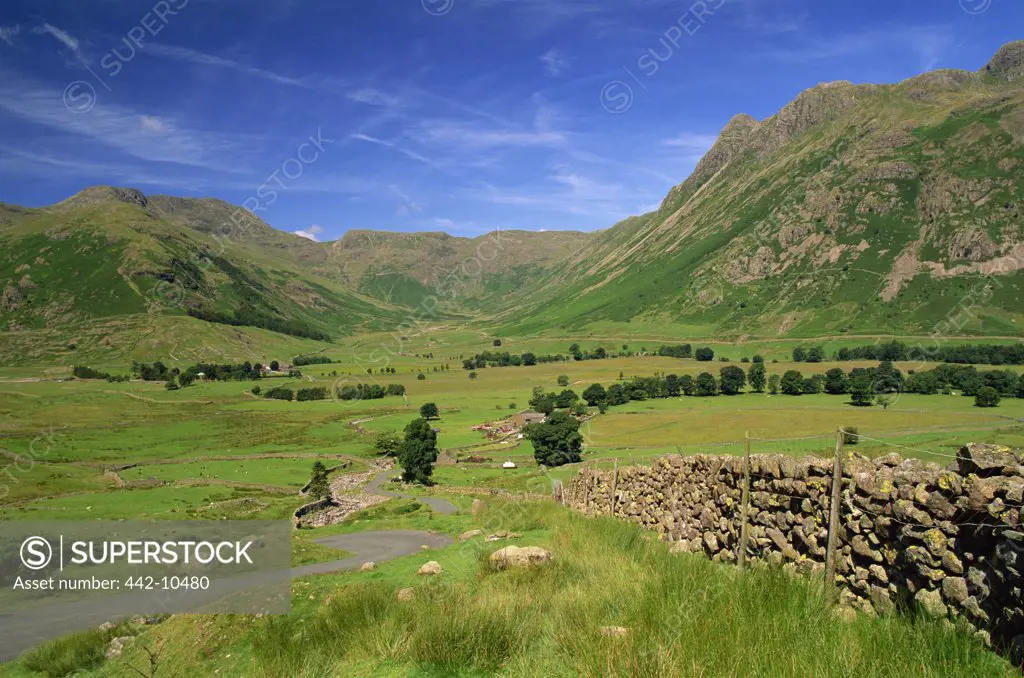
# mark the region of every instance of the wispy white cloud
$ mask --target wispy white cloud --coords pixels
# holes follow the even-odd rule
[[[314,242],[319,242],[318,235],[324,231],[323,227],[317,224],[313,224],[306,229],[302,229],[293,231],[294,234]]]
[[[352,90],[346,95],[348,99],[361,103],[387,108],[397,108],[402,104],[402,100],[398,97],[371,87],[366,87]]]
[[[140,118],[140,124],[143,130],[155,134],[162,134],[168,132],[168,124],[157,116],[143,115]]]
[[[558,77],[564,74],[570,67],[570,60],[562,51],[557,48],[552,48],[540,57],[540,60],[543,64],[548,74],[552,77]]]
[[[935,67],[945,51],[956,42],[949,27],[930,25],[908,26],[892,25],[860,31],[828,36],[811,35],[797,40],[790,40],[788,46],[768,50],[765,54],[775,59],[798,62],[827,60],[880,52],[884,50],[907,50],[916,54],[922,69],[927,70]]]
[[[441,120],[439,121],[426,121],[410,134],[418,140],[427,143],[436,143],[448,145],[460,145],[481,148],[508,146],[551,146],[561,143],[565,138],[562,133],[555,131],[531,130],[514,130],[483,127],[461,121]]]
[[[48,23],[44,23],[34,31],[34,32],[49,34],[70,49],[76,53],[79,49],[79,41],[67,32],[55,26]]]
[[[98,105],[86,114],[75,113],[60,105],[62,92],[38,85],[32,81],[5,73],[0,82],[0,110],[26,120],[70,134],[90,139],[142,160],[171,163],[244,174],[257,139],[241,135],[180,128],[162,118],[158,118],[115,104]],[[144,120],[159,121],[162,133],[153,134],[153,121],[148,126]]]
[[[306,88],[313,88],[315,83],[302,79],[280,74],[272,71],[252,66],[230,59],[186,48],[155,43],[148,43],[144,49],[144,53],[163,58],[205,66],[217,67],[260,78],[280,84]]]
[[[416,152],[403,147],[394,142],[386,140],[362,133],[355,133],[350,135],[351,139],[357,140],[385,147],[402,154],[409,158],[434,167],[440,167],[428,158]]]
[[[12,26],[0,26],[0,40],[13,47],[14,43],[13,38],[20,33],[21,29],[20,25],[17,24]]]
[[[717,139],[717,136],[712,134],[703,134],[688,132],[684,132],[677,136],[664,141],[663,145],[667,146],[694,150],[705,151],[711,148]]]

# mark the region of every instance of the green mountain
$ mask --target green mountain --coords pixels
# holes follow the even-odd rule
[[[319,243],[275,230],[256,216],[220,200],[145,195],[133,189],[93,187],[46,209],[0,204],[0,362],[30,361],[53,356],[86,356],[111,361],[134,357],[265,357],[266,351],[315,351],[356,332],[394,329],[416,309],[435,308],[434,319],[485,324],[508,335],[555,331],[573,333],[614,330],[622,334],[649,332],[693,337],[800,336],[853,333],[1016,335],[1024,317],[1020,300],[1024,277],[1024,41],[1006,45],[978,72],[941,69],[891,86],[829,82],[807,90],[768,120],[735,115],[689,178],[669,192],[659,209],[595,233],[509,231],[468,239],[437,233],[350,232],[337,242]]]
[[[587,326],[630,323],[632,327],[673,325],[690,336],[807,336],[845,332],[872,333],[1016,334],[1021,315],[1024,256],[1021,215],[1024,196],[1024,41],[1007,45],[979,72],[948,70],[927,73],[895,85],[822,84],[804,92],[774,116],[759,122],[746,115],[735,116],[689,178],[670,192],[657,211],[627,220],[600,234],[523,295],[532,305],[508,311],[504,332],[534,332],[556,327],[576,331]]]

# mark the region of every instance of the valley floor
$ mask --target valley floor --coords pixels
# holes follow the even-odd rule
[[[529,573],[491,573],[482,561],[501,545],[477,539],[381,562],[373,573],[346,572],[305,577],[293,583],[293,613],[285,618],[175,617],[159,625],[131,630],[142,634],[120,659],[89,665],[106,638],[92,633],[0,667],[0,675],[31,676],[65,662],[87,661],[86,675],[130,675],[143,658],[142,645],[162,642],[166,657],[157,676],[200,675],[600,675],[1012,675],[1010,666],[969,637],[912,617],[859,618],[849,623],[834,618],[826,592],[772,570],[735,571],[696,556],[676,555],[630,526],[575,516],[549,501],[499,499],[495,491],[539,498],[580,470],[578,464],[542,471],[526,440],[490,441],[471,427],[525,410],[534,386],[557,392],[562,374],[578,394],[593,382],[608,386],[638,375],[715,373],[726,364],[650,356],[479,369],[474,380],[460,367],[463,357],[491,348],[491,338],[477,334],[412,347],[387,363],[396,373],[368,375],[359,356],[374,347],[376,338],[337,356],[335,363],[302,367],[303,377],[262,379],[261,387],[337,388],[355,384],[403,384],[407,395],[374,400],[274,401],[252,395],[253,382],[203,382],[170,392],[160,382],[69,380],[70,366],[0,367],[0,521],[39,519],[286,519],[307,499],[299,495],[314,460],[339,469],[334,478],[366,474],[377,459],[372,435],[387,430],[401,431],[425,402],[438,403],[438,447],[461,463],[437,465],[434,489],[402,488],[402,496],[356,513],[340,525],[293,532],[293,566],[344,559],[324,537],[383,529],[425,530],[453,538],[467,530],[520,532],[516,543],[542,546],[555,552],[554,566]],[[966,396],[903,394],[886,409],[851,407],[847,396],[746,394],[734,396],[682,397],[630,402],[593,415],[584,425],[584,461],[592,466],[641,463],[667,453],[741,454],[749,432],[752,452],[832,456],[838,427],[856,427],[863,437],[855,451],[872,457],[893,452],[946,464],[965,441],[1024,445],[1024,399],[1005,398],[998,408],[980,409]],[[761,345],[769,375],[797,368],[806,374],[878,363],[788,363],[789,344]],[[541,340],[535,345],[508,340],[502,351],[565,352],[565,340]],[[444,574],[426,581],[414,573],[426,560],[438,560]],[[737,366],[750,348],[715,346]],[[419,498],[456,505],[453,516],[431,511]],[[396,591],[412,585],[418,590],[411,603],[397,602]],[[113,374],[128,374],[127,363],[90,365]],[[474,497],[482,497],[489,508],[477,517],[469,512]],[[933,366],[897,364],[904,372]],[[627,627],[625,637],[601,628]],[[361,497],[358,484],[345,491]]]

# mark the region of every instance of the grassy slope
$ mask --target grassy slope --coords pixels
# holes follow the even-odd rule
[[[802,94],[779,115],[764,122],[739,145],[727,131],[709,155],[726,158],[694,175],[671,193],[657,212],[623,222],[589,243],[563,268],[538,282],[526,297],[530,313],[518,307],[502,318],[507,334],[559,329],[567,334],[603,322],[625,333],[672,327],[690,336],[815,336],[844,332],[931,333],[1018,334],[1022,272],[1000,275],[986,285],[977,273],[936,280],[921,267],[901,281],[898,295],[884,302],[880,296],[892,282],[894,262],[902,252],[950,269],[995,257],[957,244],[964,240],[993,241],[999,254],[1021,239],[1019,215],[1024,183],[1019,169],[1024,161],[1024,90],[1017,84],[987,81],[978,76],[952,86],[920,79],[894,86],[819,87]],[[942,324],[961,303],[977,314],[952,327]]]

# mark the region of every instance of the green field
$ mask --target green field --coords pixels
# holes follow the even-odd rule
[[[0,368],[0,520],[59,519],[285,519],[308,498],[298,495],[317,459],[329,467],[348,464],[340,473],[362,472],[375,457],[372,435],[385,430],[401,431],[427,401],[439,405],[438,444],[450,457],[474,460],[435,468],[433,488],[403,488],[408,495],[446,498],[465,512],[443,517],[410,500],[395,500],[330,527],[294,533],[292,563],[299,565],[345,556],[311,541],[320,535],[380,528],[431,529],[454,535],[473,526],[467,511],[474,495],[489,497],[495,491],[547,495],[554,480],[569,481],[580,465],[538,469],[529,440],[491,441],[471,427],[505,418],[526,407],[534,386],[560,392],[558,377],[564,374],[577,394],[593,382],[608,386],[636,375],[717,373],[726,363],[642,355],[623,358],[477,370],[474,380],[461,367],[461,358],[491,348],[491,336],[455,331],[443,333],[393,359],[394,374],[366,373],[361,355],[380,338],[362,336],[335,355],[337,362],[303,367],[303,378],[268,378],[257,382],[203,382],[172,392],[159,383],[68,380],[68,368]],[[459,673],[476,675],[502,665],[508,675],[566,675],[569,666],[589,666],[594,676],[603,673],[592,662],[603,641],[593,639],[594,626],[641,615],[627,605],[603,597],[581,606],[579,591],[625,586],[636,601],[661,596],[667,580],[629,575],[630,567],[595,565],[584,554],[596,545],[578,541],[579,518],[543,513],[523,528],[525,538],[568,554],[558,577],[571,576],[567,585],[542,577],[534,583],[546,598],[526,596],[520,606],[507,597],[525,582],[481,576],[476,555],[457,547],[431,554],[451,574],[445,580],[463,609],[448,612],[452,624],[489,624],[495,614],[514,626],[521,615],[541,616],[550,624],[577,624],[582,644],[567,644],[555,628],[543,627],[538,645],[514,635],[506,652],[478,661],[472,642],[450,657],[403,650],[381,656],[374,648],[387,639],[367,636],[344,652],[312,642],[308,660],[297,655],[287,639],[293,624],[327,624],[335,608],[322,603],[340,589],[372,602],[411,582],[422,558],[411,556],[382,564],[371,577],[342,573],[295,582],[294,613],[284,620],[238,626],[213,617],[196,623],[220,639],[196,641],[197,626],[173,619],[153,631],[190,660],[160,675],[185,675],[185,666],[201,665],[224,675],[315,675],[322,671],[355,674]],[[747,392],[737,396],[679,397],[629,402],[599,414],[594,407],[582,428],[585,462],[598,467],[644,463],[664,454],[742,454],[748,433],[752,453],[832,456],[838,427],[855,427],[865,437],[854,450],[870,457],[894,452],[946,464],[967,440],[1024,444],[1024,400],[1007,398],[995,409],[976,408],[972,397],[901,395],[888,407],[852,407],[845,395],[774,396]],[[875,654],[862,652],[886,637],[901,667],[912,652],[974,668],[977,675],[1001,675],[1006,666],[962,637],[895,619],[859,620],[854,640],[843,640],[845,653],[834,652],[837,629],[806,611],[820,604],[819,593],[802,584],[783,585],[767,571],[747,581],[752,598],[737,598],[735,605],[751,605],[770,588],[777,597],[772,615],[745,622],[744,633],[763,634],[760,624],[783,623],[780,653],[794,657],[783,674],[805,674],[817,652],[832,652],[829,671],[884,674]],[[251,387],[330,388],[355,383],[404,384],[407,396],[372,400],[287,402],[255,397]],[[809,375],[835,367],[871,367],[876,363],[789,363],[790,342],[715,346],[736,359],[762,352],[769,375],[796,368]],[[707,657],[697,641],[651,661],[666,670],[696,661],[758,672],[748,655]],[[668,577],[733,582],[734,575],[694,559],[677,571],[649,554]],[[563,353],[571,338],[503,340],[511,352]],[[636,654],[654,640],[645,640],[616,656],[616,672],[644,671]],[[428,626],[387,604],[382,607],[381,623]],[[666,640],[671,631],[654,620],[644,621],[644,638]],[[626,548],[617,527],[601,533],[611,549]],[[702,589],[680,584],[671,600],[702,596]],[[22,662],[4,667],[11,676],[37,676]],[[124,662],[107,662],[102,675],[127,675]],[[114,374],[127,374],[128,364],[94,366]],[[816,652],[795,649],[802,634]],[[594,571],[582,580],[571,579],[581,566]],[[653,348],[655,342],[629,340],[630,346]],[[500,602],[481,610],[486,595]],[[731,619],[729,611],[717,610],[716,618]],[[898,364],[904,372],[923,366]]]

